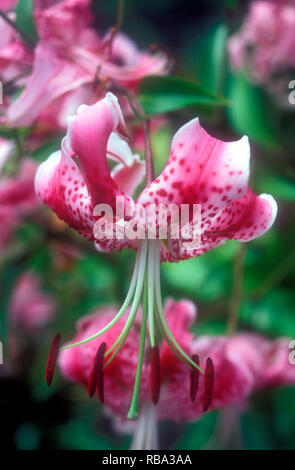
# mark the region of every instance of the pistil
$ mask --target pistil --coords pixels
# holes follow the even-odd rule
[[[128,419],[136,419],[138,415],[138,403],[140,388],[141,377],[145,346],[146,334],[147,320],[148,308],[147,304],[148,300],[148,289],[147,280],[145,280],[143,300],[142,315],[142,320],[140,336],[140,340],[138,357],[136,374],[133,393],[130,409],[127,415]]]

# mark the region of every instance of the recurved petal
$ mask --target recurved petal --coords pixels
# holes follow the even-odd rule
[[[18,99],[10,105],[7,113],[9,123],[12,127],[27,126],[32,124],[36,119],[42,110],[56,99],[68,92],[92,80],[92,76],[84,71],[82,68],[59,57],[56,49],[41,42],[37,47],[35,53],[35,60],[32,74],[28,80],[25,89]]]
[[[203,227],[209,224],[212,218],[222,209],[231,202],[241,197],[246,191],[249,174],[249,165],[250,151],[248,139],[244,137],[238,141],[232,142],[224,142],[210,136],[200,125],[198,119],[194,119],[183,126],[176,134],[172,142],[171,154],[164,170],[159,177],[155,180],[145,189],[140,197],[140,202],[174,203],[178,205],[185,204],[202,204],[202,219]]]
[[[274,222],[277,214],[277,203],[271,195],[263,194],[257,197],[248,187],[246,194],[241,198],[231,203],[216,216],[208,228],[205,234],[206,238],[213,240],[222,237],[229,239],[235,239],[241,241],[249,241],[262,235],[271,228]]]
[[[192,240],[185,239],[181,236],[177,239],[168,238],[166,246],[161,250],[162,257],[162,261],[177,262],[191,258],[200,256],[208,251],[209,251],[222,244],[226,241],[226,237],[216,237],[212,238],[208,237],[203,234],[200,240]],[[190,224],[191,230],[193,230],[193,226]]]
[[[87,186],[95,204],[106,203],[115,208],[115,200],[116,196],[123,195],[115,183],[111,176],[107,160],[107,151],[109,139],[111,135],[116,129],[120,131],[125,129],[124,120],[116,97],[111,93],[107,93],[106,97],[95,104],[91,106],[82,106],[78,111],[77,115],[73,116],[70,121],[68,145],[80,161]]]
[[[117,165],[113,170],[111,174],[114,181],[120,190],[128,196],[133,197],[134,193],[136,189],[143,180],[145,173],[145,166],[144,162],[140,160],[139,156],[135,155],[132,162],[129,166],[121,164]]]
[[[140,160],[139,155],[133,154],[131,149],[127,142],[120,137],[115,131],[110,136],[107,147],[107,154],[108,158],[118,163],[112,170],[111,175],[114,181],[120,190],[121,191],[131,197],[132,197],[137,187],[142,181],[145,174],[145,166],[144,162]]]
[[[123,33],[118,33],[115,37],[112,43],[112,58],[114,62],[117,60],[122,62],[122,64],[127,65],[132,65],[137,62],[139,54],[138,49],[136,45],[128,36]]]
[[[59,218],[66,222],[69,226],[76,230],[90,240],[94,239],[92,230],[94,221],[93,217],[92,202],[86,185],[79,169],[73,159],[64,152],[58,152],[51,155],[45,162],[40,165],[35,178],[35,188],[37,196],[57,214]]]
[[[200,239],[192,240],[184,239],[181,237],[178,239],[169,239],[166,248],[162,253],[163,260],[174,261],[183,260],[199,256],[212,249],[224,243],[229,239],[235,239],[244,242],[254,239],[262,235],[270,229],[275,220],[277,212],[277,205],[272,196],[264,194],[257,196],[248,188],[246,194],[241,198],[231,203],[214,217],[206,230],[202,230]],[[191,223],[191,231],[193,231],[193,227]]]

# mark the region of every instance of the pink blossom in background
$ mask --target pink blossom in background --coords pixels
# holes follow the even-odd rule
[[[30,332],[42,327],[48,324],[52,320],[56,313],[56,306],[53,298],[42,290],[40,277],[36,273],[32,272],[26,272],[20,276],[15,285],[12,294],[9,309],[9,315],[10,323],[13,328],[20,328]]]
[[[232,337],[216,336],[203,336],[195,339],[189,328],[195,319],[196,309],[190,301],[184,300],[176,302],[170,299],[165,303],[165,312],[169,326],[174,332],[178,342],[190,356],[197,354],[200,359],[200,365],[204,367],[206,358],[210,355],[214,364],[214,384],[211,410],[242,403],[256,390],[265,387],[281,386],[295,383],[295,368],[288,362],[289,350],[289,341],[285,339],[269,340],[259,335],[250,333],[242,333]],[[199,387],[195,401],[192,403],[190,397],[190,370],[176,356],[164,342],[160,348],[161,382],[161,393],[159,402],[154,409],[158,420],[171,420],[176,421],[195,420],[203,414],[201,398],[203,393],[204,379],[201,373],[199,379]],[[129,408],[136,368],[139,340],[139,332],[135,326],[129,335],[124,346],[110,364],[104,369],[104,390],[105,403],[112,414],[121,424],[126,422],[126,414]],[[62,373],[68,380],[82,384],[87,388],[88,380],[99,345],[103,342],[110,346],[124,324],[123,318],[118,324],[99,338],[75,348],[66,350],[60,354],[59,365]],[[92,315],[83,318],[78,322],[75,342],[93,334],[109,322],[114,315],[117,309],[111,307],[101,309]],[[144,361],[139,402],[142,409],[151,406],[151,395],[149,381],[150,364]]]
[[[248,186],[250,149],[247,137],[235,142],[224,142],[209,136],[201,126],[198,119],[193,119],[178,130],[172,141],[170,157],[162,173],[141,192],[137,202],[142,205],[164,203],[166,207],[173,203],[179,206],[183,204],[202,204],[202,243],[200,248],[188,252],[185,248],[185,240],[168,238],[168,246],[161,246],[162,260],[177,261],[200,255],[230,239],[245,241],[251,240],[265,233],[275,221],[277,207],[273,197],[266,195],[256,196]],[[90,240],[94,240],[93,228],[95,221],[93,210],[98,203],[107,203],[115,210],[116,196],[123,196],[128,205],[137,185],[141,182],[143,175],[142,164],[118,134],[126,132],[123,117],[116,97],[109,92],[104,99],[91,106],[80,106],[77,115],[70,118],[68,132],[62,144],[62,151],[54,153],[40,167],[36,176],[36,191],[39,198],[46,204],[64,221]],[[106,239],[97,241],[99,249],[110,251],[124,247],[137,247],[138,240]],[[110,172],[107,162],[107,156],[121,163],[119,167]],[[75,155],[78,158],[82,172],[71,157]]]
[[[33,61],[33,54],[23,42],[16,30],[12,27],[0,16],[0,78],[3,83],[15,81],[15,84],[20,84],[24,83],[20,79],[23,75],[27,73],[28,67],[32,65]],[[12,21],[15,21],[15,14],[13,10],[15,2],[8,1],[0,4],[0,8],[5,12]]]
[[[7,12],[13,9],[15,6],[17,2],[17,0],[1,0],[0,3],[0,9],[1,9],[5,12]]]
[[[42,126],[46,128],[44,117],[48,107],[60,105],[60,113],[63,114],[65,96],[75,92],[75,99],[81,94],[80,105],[83,101],[84,87],[91,85],[91,94],[85,103],[91,104],[95,98],[96,90],[101,80],[108,79],[113,84],[132,89],[136,88],[140,80],[148,74],[163,74],[167,68],[167,59],[161,54],[152,54],[139,51],[136,46],[128,37],[121,33],[116,34],[110,49],[107,38],[100,37],[92,26],[93,19],[90,10],[91,0],[64,0],[59,2],[38,2],[35,11],[36,24],[40,40],[35,48],[34,55],[32,73],[27,77],[25,89],[19,98],[8,107],[7,114],[8,123],[13,127],[32,125],[43,114]],[[61,119],[56,120],[58,125],[65,122]],[[51,118],[48,125],[52,126]]]
[[[35,209],[39,204],[34,191],[34,179],[36,172],[38,166],[36,162],[28,158],[26,158],[21,161],[19,168],[18,173],[15,177],[7,177],[2,175],[0,182],[0,206],[10,206],[15,208],[21,215],[25,215]]]
[[[248,71],[253,79],[262,84],[272,79],[273,75],[290,71],[295,68],[295,3],[291,1],[258,1],[251,2],[249,12],[240,30],[229,39],[228,46],[229,53],[232,65],[236,69],[242,69]],[[287,80],[284,87],[288,87]]]
[[[40,206],[34,190],[34,179],[37,167],[37,165],[33,160],[26,158],[21,161],[17,175],[13,177],[8,177],[5,175],[0,175],[0,250],[2,251],[11,238],[14,232],[21,223],[24,217],[31,214]]]

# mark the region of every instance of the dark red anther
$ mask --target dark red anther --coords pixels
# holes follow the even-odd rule
[[[99,347],[96,354],[94,361],[92,370],[89,377],[88,384],[88,392],[90,397],[93,397],[94,395],[100,379],[100,377],[103,372],[103,364],[104,356],[106,348],[106,343],[102,343]]]
[[[209,408],[211,404],[213,392],[214,380],[214,367],[212,359],[210,357],[206,359],[206,364],[204,380],[204,390],[202,400],[203,407],[203,411],[206,412]]]
[[[54,371],[57,360],[59,350],[59,346],[61,338],[61,336],[58,332],[54,338],[51,345],[48,357],[46,368],[46,381],[48,386],[50,386],[52,382],[54,373]]]
[[[150,379],[151,395],[153,404],[157,404],[159,400],[160,396],[161,381],[160,366],[160,358],[159,347],[155,345],[152,349],[151,358],[150,375]]]
[[[198,391],[199,381],[199,370],[196,368],[192,366],[191,372],[191,376],[190,393],[191,401],[194,402]],[[193,362],[197,365],[199,366],[199,359],[198,355],[193,355],[192,358]]]

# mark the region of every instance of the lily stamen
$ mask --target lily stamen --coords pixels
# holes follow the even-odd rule
[[[88,384],[88,392],[90,397],[93,397],[98,386],[99,383],[100,385],[100,389],[104,388],[101,385],[103,373],[103,365],[106,347],[106,343],[102,343],[99,347],[96,355],[94,361],[93,368],[89,377]]]
[[[161,383],[160,362],[160,357],[159,348],[156,344],[156,346],[154,346],[151,353],[150,372],[150,379],[151,395],[153,404],[155,405],[158,403],[160,396]]]
[[[202,400],[203,406],[203,410],[204,412],[208,411],[209,408],[211,404],[213,392],[214,380],[214,368],[212,359],[209,356],[206,361],[206,364],[204,380],[204,390]]]

